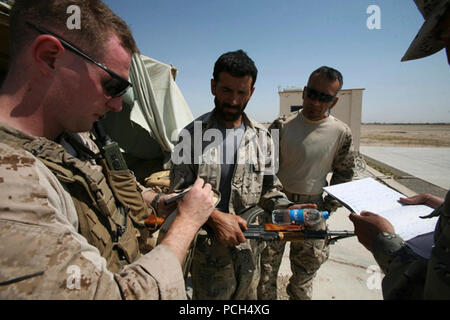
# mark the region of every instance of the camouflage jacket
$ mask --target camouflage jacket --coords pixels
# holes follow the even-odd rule
[[[55,176],[42,162],[29,152],[0,142],[0,240],[2,244],[0,248],[1,265],[0,272],[0,299],[182,299],[186,298],[181,267],[176,256],[168,247],[160,246],[115,273],[110,272],[107,268],[106,261],[100,254],[97,248],[89,244],[85,238],[78,233],[79,222],[76,209],[71,196]],[[35,139],[9,126],[0,124],[0,129],[14,135]]]
[[[450,192],[448,192],[445,199],[444,203],[432,213],[429,217],[439,216],[434,235],[434,246],[431,252],[431,258],[427,260],[415,254],[402,239],[398,235],[390,233],[379,234],[372,245],[372,252],[377,262],[385,274],[382,285],[384,299],[450,299]]]
[[[281,191],[282,186],[275,174],[276,166],[275,159],[272,159],[274,145],[267,129],[260,124],[250,119],[244,114],[243,119],[246,129],[238,149],[236,163],[232,180],[229,207],[229,212],[235,214],[251,206],[258,204],[268,212],[276,208],[284,208],[292,204]],[[221,158],[220,149],[218,145],[210,142],[212,135],[221,134],[218,129],[218,122],[213,111],[200,117],[186,127],[180,135],[180,141],[175,148],[172,157],[173,166],[171,170],[171,189],[176,190],[185,188],[193,184],[198,176],[212,185],[214,189],[219,190],[221,174]]]
[[[330,185],[334,185],[351,181],[354,175],[355,162],[354,159],[354,152],[352,134],[350,128],[343,122],[333,117],[333,118],[339,125],[339,135],[335,137],[336,139],[336,152],[329,161],[331,164],[329,168],[327,168],[332,174],[330,182]],[[288,124],[292,124],[292,121],[296,121],[301,114],[301,110],[278,118],[270,125],[269,129],[278,129],[280,138],[280,146],[282,142],[284,130]],[[329,196],[325,196],[324,203],[324,209],[333,212],[340,206],[339,202]],[[280,147],[280,158],[288,156],[282,154],[282,151]],[[324,175],[323,180],[325,184],[321,187],[325,187],[327,183]],[[327,159],[321,159],[322,163],[328,161]],[[284,163],[280,159],[280,166]],[[291,152],[295,153],[295,149]]]

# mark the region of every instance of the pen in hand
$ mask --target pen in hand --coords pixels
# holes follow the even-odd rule
[[[170,205],[171,204],[179,199],[183,198],[189,191],[190,190],[186,191],[185,191],[175,196],[168,199],[164,200],[164,204],[166,205]]]

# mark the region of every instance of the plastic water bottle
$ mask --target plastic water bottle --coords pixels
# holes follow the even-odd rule
[[[278,209],[272,211],[272,223],[280,225],[299,224],[301,225],[312,226],[317,224],[321,221],[325,220],[329,218],[329,211],[320,211],[316,209],[308,208],[304,209]]]

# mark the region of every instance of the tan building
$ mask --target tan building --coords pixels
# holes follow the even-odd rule
[[[331,111],[331,114],[345,123],[351,128],[354,141],[355,151],[359,151],[360,141],[362,102],[362,98],[364,89],[342,89],[338,94],[339,99],[337,103]],[[284,88],[279,88],[278,92],[280,97],[280,116],[288,114],[291,112],[301,109],[303,103],[302,94],[303,88],[293,87],[288,87]]]

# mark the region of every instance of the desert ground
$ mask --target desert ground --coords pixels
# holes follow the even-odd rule
[[[361,124],[361,145],[370,146],[387,146],[436,147],[450,147],[450,124]]]

